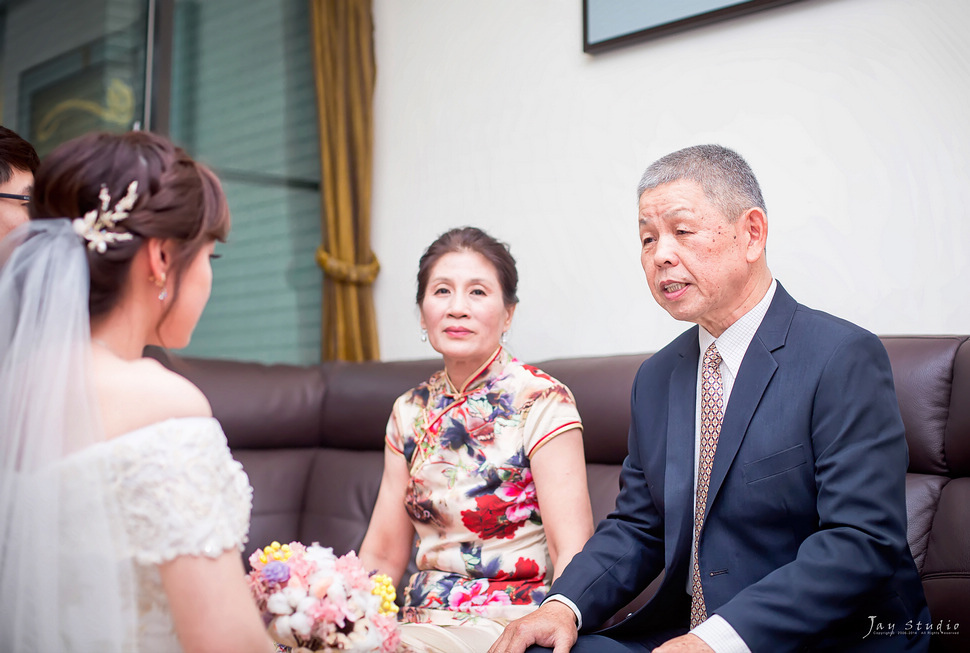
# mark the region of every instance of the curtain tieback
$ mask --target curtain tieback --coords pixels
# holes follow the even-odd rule
[[[343,283],[350,283],[364,285],[369,285],[374,282],[380,269],[380,265],[374,252],[370,252],[370,261],[364,264],[350,263],[330,255],[321,244],[316,251],[316,261],[326,275],[335,281]]]

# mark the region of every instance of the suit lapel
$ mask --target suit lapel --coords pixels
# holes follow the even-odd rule
[[[766,389],[778,366],[772,352],[784,345],[794,312],[797,305],[779,283],[769,308],[746,352],[733,387],[718,439],[708,493],[707,509],[708,513],[737,453],[755,411],[760,403]]]
[[[680,353],[681,359],[671,374],[668,391],[668,414],[665,481],[665,515],[666,569],[672,570],[687,562],[677,560],[678,554],[689,553],[692,545],[693,501],[693,468],[696,390],[699,347],[695,329],[694,337]]]

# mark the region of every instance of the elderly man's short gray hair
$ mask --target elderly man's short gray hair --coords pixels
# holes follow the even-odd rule
[[[759,184],[747,162],[733,150],[719,145],[708,144],[689,147],[664,156],[650,165],[641,178],[637,191],[637,199],[647,190],[682,179],[694,181],[702,187],[708,199],[718,207],[729,221],[734,222],[748,209],[756,207],[767,213]]]

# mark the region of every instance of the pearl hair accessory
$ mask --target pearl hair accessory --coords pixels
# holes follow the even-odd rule
[[[111,199],[105,184],[101,185],[99,196],[101,204],[99,208],[85,213],[84,217],[75,219],[72,222],[75,232],[88,241],[87,245],[89,249],[100,254],[105,253],[108,245],[133,239],[132,233],[123,232],[119,233],[110,230],[117,228],[118,223],[127,218],[137,199],[137,181],[132,181],[127,188],[126,195],[116,203],[113,210],[109,210]]]

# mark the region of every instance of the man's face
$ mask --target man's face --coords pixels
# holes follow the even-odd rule
[[[10,231],[17,226],[28,221],[29,217],[27,208],[28,202],[16,199],[0,197],[0,238],[4,237]],[[6,182],[0,185],[0,193],[5,193],[21,195],[31,195],[33,183],[33,176],[31,172],[13,168],[11,178]]]
[[[746,231],[746,220],[742,218],[732,224],[708,198],[699,184],[689,180],[678,180],[643,192],[639,201],[639,232],[641,244],[641,263],[654,298],[674,319],[698,323],[717,337],[740,316],[739,309],[744,300],[746,284],[750,277],[750,264],[748,257],[750,238]]]

